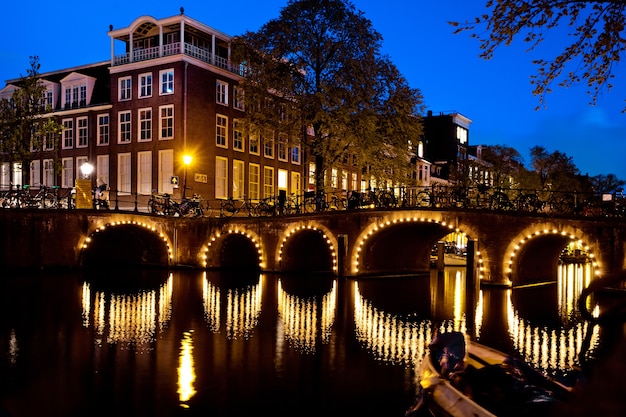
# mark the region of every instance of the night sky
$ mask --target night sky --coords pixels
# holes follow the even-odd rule
[[[602,94],[596,106],[591,106],[585,84],[567,89],[557,88],[548,96],[545,109],[535,110],[540,101],[532,93],[529,77],[537,71],[531,59],[552,57],[572,41],[567,39],[567,27],[547,36],[549,42],[533,53],[527,52],[528,45],[519,40],[511,46],[498,49],[493,60],[486,61],[479,58],[479,44],[466,33],[455,35],[449,21],[463,21],[484,13],[484,1],[451,1],[441,2],[356,0],[352,3],[371,20],[375,29],[383,36],[383,52],[388,54],[412,87],[422,90],[426,107],[434,113],[456,111],[472,120],[469,141],[471,145],[506,145],[518,150],[527,164],[531,161],[527,150],[536,145],[544,146],[550,152],[558,150],[571,157],[583,175],[613,174],[626,181],[626,164],[622,163],[626,149],[626,114],[621,112],[626,105],[626,75],[615,80],[613,89]],[[249,30],[254,31],[269,20],[278,17],[280,9],[286,5],[286,0],[219,2],[181,0],[180,4],[157,1],[48,1],[37,0],[30,2],[9,2],[3,6],[3,22],[0,29],[4,43],[0,51],[0,89],[5,81],[26,74],[31,54],[40,56],[41,72],[53,71],[110,59],[110,39],[107,34],[110,24],[115,28],[127,27],[139,16],[148,15],[158,19],[178,14],[181,5],[189,17],[230,35],[237,35]]]

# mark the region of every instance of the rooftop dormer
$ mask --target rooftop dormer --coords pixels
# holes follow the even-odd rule
[[[90,104],[90,101],[96,80],[95,78],[75,72],[68,73],[68,75],[61,79],[61,89],[62,93],[61,102],[61,107],[64,109],[70,109],[74,108],[85,107]]]
[[[243,67],[230,63],[230,45],[231,37],[182,14],[159,20],[149,16],[143,16],[133,21],[129,27],[114,30],[111,26],[109,33],[111,40],[111,67],[118,66],[179,55],[185,55],[236,74],[243,75]]]

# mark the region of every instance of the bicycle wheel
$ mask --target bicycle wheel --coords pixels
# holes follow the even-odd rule
[[[416,196],[416,203],[417,207],[430,207],[432,201],[430,193],[429,193],[425,191],[420,191]]]
[[[48,193],[43,196],[41,200],[42,208],[47,209],[52,209],[57,208],[57,200],[55,196],[51,193]]]
[[[231,201],[225,201],[221,203],[220,212],[220,216],[225,217],[231,217],[235,214],[237,210],[234,203]]]
[[[267,217],[265,216],[270,216],[274,215],[274,206],[271,205],[264,201],[262,201],[257,204],[256,209],[255,209],[258,216]]]
[[[152,198],[148,201],[148,212],[152,214],[158,214],[156,205],[157,205],[156,201]]]
[[[306,199],[304,203],[304,212],[307,213],[313,213],[317,211],[317,204],[315,198],[310,198],[312,199]]]

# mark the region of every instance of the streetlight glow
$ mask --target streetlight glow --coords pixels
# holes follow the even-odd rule
[[[187,180],[187,173],[188,167],[191,163],[193,158],[189,155],[185,154],[184,156],[183,154],[184,171],[183,188],[182,198],[184,199],[186,198]]]

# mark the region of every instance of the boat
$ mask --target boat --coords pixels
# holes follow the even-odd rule
[[[446,332],[438,335],[430,345],[419,371],[420,392],[413,406],[405,413],[405,417],[423,416],[425,411],[435,416],[472,417],[522,416],[530,415],[534,417],[547,416],[551,407],[570,396],[572,388],[549,378],[519,359],[484,345],[469,340],[462,332]]]

